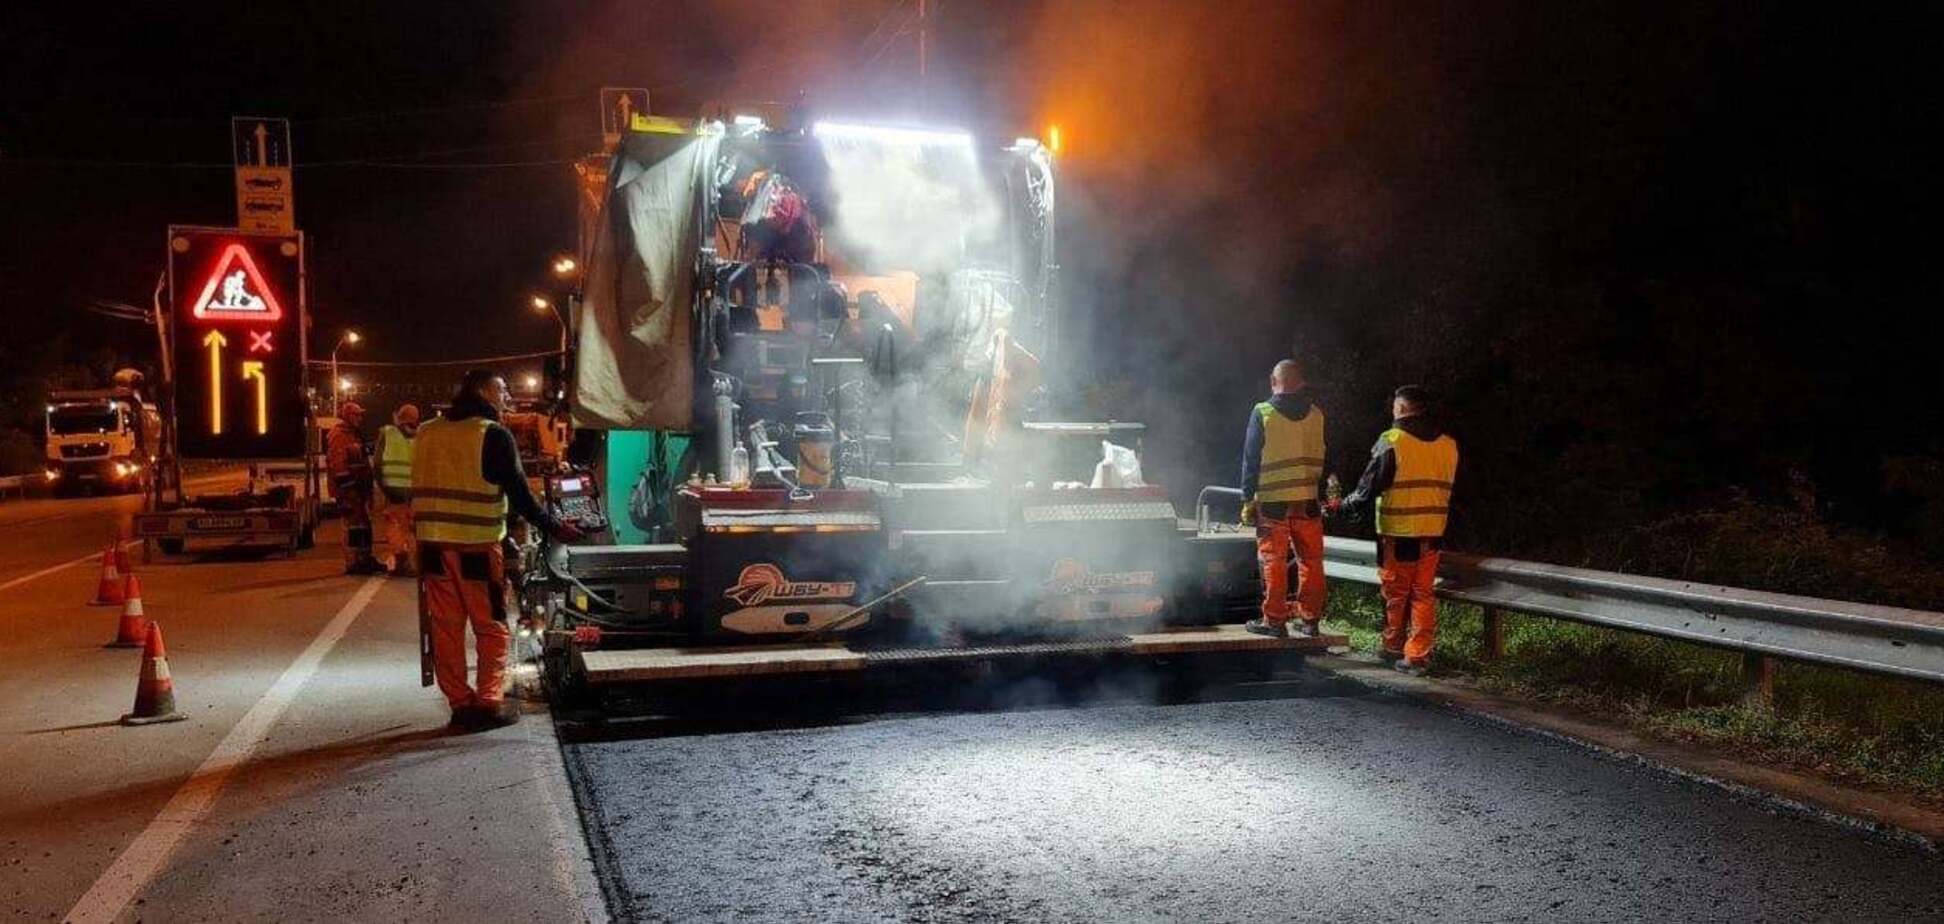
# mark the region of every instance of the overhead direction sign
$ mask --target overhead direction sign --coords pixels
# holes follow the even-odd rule
[[[618,144],[621,135],[629,129],[637,115],[646,116],[649,112],[649,91],[645,88],[602,87],[599,92],[599,97],[604,143],[611,148]]]
[[[173,339],[178,449],[182,458],[239,460],[302,458],[307,436],[303,285],[304,249],[302,236],[252,233],[239,229],[180,227],[169,228],[169,292],[175,325]]]
[[[239,227],[246,231],[291,234],[295,232],[292,157],[288,120],[278,118],[232,117],[232,142]]]

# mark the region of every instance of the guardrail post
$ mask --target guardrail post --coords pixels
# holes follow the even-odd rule
[[[1744,702],[1749,705],[1766,707],[1772,703],[1775,669],[1776,665],[1774,660],[1768,656],[1754,653],[1744,653],[1742,659],[1742,675],[1744,687]]]
[[[1482,660],[1489,662],[1496,662],[1502,659],[1504,652],[1503,623],[1501,610],[1490,606],[1482,608]]]

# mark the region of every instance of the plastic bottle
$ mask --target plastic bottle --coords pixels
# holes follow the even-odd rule
[[[747,449],[738,444],[731,452],[728,482],[733,485],[742,486],[748,483],[750,475],[749,455]]]

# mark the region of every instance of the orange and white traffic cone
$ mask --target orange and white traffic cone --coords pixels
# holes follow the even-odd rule
[[[119,605],[124,604],[124,590],[122,574],[117,564],[117,545],[112,544],[104,550],[101,561],[101,570],[95,598],[90,604],[96,606]]]
[[[149,623],[145,615],[138,578],[130,572],[125,579],[124,603],[116,638],[105,646],[112,648],[132,648],[143,647],[147,641]]]
[[[141,668],[133,711],[121,717],[120,722],[125,725],[142,725],[176,721],[188,718],[176,710],[172,680],[166,657],[166,653],[159,625],[152,622],[148,624]]]

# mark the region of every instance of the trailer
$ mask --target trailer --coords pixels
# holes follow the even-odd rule
[[[320,515],[319,457],[323,446],[308,380],[307,282],[304,235],[262,233],[233,228],[170,226],[168,234],[170,310],[161,314],[167,410],[161,473],[143,511],[134,517],[134,536],[144,541],[144,553],[180,554],[194,541],[269,546],[290,555],[311,545]],[[190,494],[182,472],[184,462],[248,466],[248,483],[237,492]]]
[[[641,119],[587,186],[594,194],[570,396],[578,464],[545,475],[545,503],[590,533],[575,544],[532,543],[521,588],[521,637],[537,641],[547,682],[563,694],[668,681],[826,673],[1050,656],[1170,658],[1202,653],[1305,652],[1348,643],[1343,637],[1269,639],[1240,629],[1259,601],[1253,535],[1179,516],[1168,489],[1144,481],[1139,464],[1148,428],[1137,421],[1084,419],[1063,389],[1080,359],[1058,297],[1054,166],[1051,152],[1030,138],[985,145],[968,133],[830,122],[772,127],[751,116],[718,122]]]

